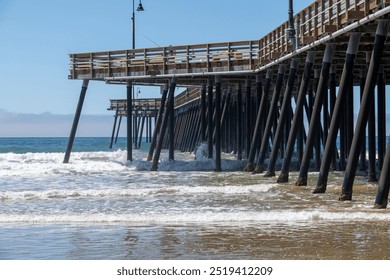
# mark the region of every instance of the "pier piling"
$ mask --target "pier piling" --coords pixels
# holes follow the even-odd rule
[[[147,161],[151,161],[153,157],[153,154],[157,141],[158,134],[161,129],[161,125],[163,117],[166,100],[168,91],[168,85],[165,85],[162,90],[162,97],[160,103],[160,110],[159,108],[156,124],[154,130],[152,139],[148,154]]]
[[[166,107],[164,112],[160,130],[159,134],[155,153],[153,159],[152,164],[151,171],[157,171],[158,169],[158,165],[160,157],[165,134],[167,127],[168,123],[169,113],[171,110],[170,105],[171,107],[172,103],[171,99],[174,99],[174,93],[176,86],[176,80],[174,76],[170,81],[169,91],[168,98],[166,102]]]
[[[305,150],[300,169],[299,177],[296,183],[297,186],[307,186],[307,176],[309,168],[310,163],[310,159],[312,155],[313,147],[315,139],[318,136],[320,127],[318,127],[318,123],[320,118],[320,113],[322,105],[324,95],[327,90],[328,86],[328,82],[330,70],[331,65],[335,48],[335,44],[327,44],[326,47],[323,59],[322,68],[314,103],[312,115],[310,121],[310,125],[306,142]]]
[[[357,164],[361,149],[362,141],[363,129],[365,129],[370,108],[374,100],[374,90],[377,77],[379,72],[380,64],[388,31],[389,23],[386,21],[380,21],[379,20],[375,37],[374,49],[371,55],[371,59],[367,74],[367,77],[364,91],[355,131],[349,157],[348,158],[346,173],[345,174],[342,188],[342,192],[339,198],[341,201],[350,200],[352,199],[353,182],[356,174]]]
[[[215,133],[215,148],[216,152],[215,159],[215,171],[219,172],[222,171],[221,164],[221,103],[221,77],[216,75],[215,80]]]
[[[326,190],[328,177],[332,160],[335,152],[336,141],[338,132],[340,125],[341,114],[343,113],[344,103],[345,105],[346,96],[349,92],[349,85],[353,77],[353,73],[354,63],[358,48],[360,38],[360,34],[354,32],[350,38],[341,79],[339,87],[339,90],[334,109],[332,115],[331,121],[330,128],[325,146],[322,162],[319,173],[316,187],[313,193],[324,193]]]
[[[283,101],[279,118],[276,133],[273,142],[273,148],[270,157],[267,171],[264,177],[271,177],[275,176],[275,167],[278,153],[284,131],[285,126],[288,119],[288,115],[291,109],[291,98],[296,77],[298,66],[299,61],[296,59],[292,59],[291,63],[288,80],[284,95]]]
[[[277,180],[277,183],[288,182],[289,174],[289,170],[296,138],[298,133],[303,131],[302,129],[303,121],[302,123],[303,115],[303,107],[307,90],[310,82],[310,74],[313,66],[315,55],[313,52],[308,52],[306,59],[304,69],[296,103],[296,106],[293,118],[291,129],[289,134],[287,143],[285,156],[283,162],[281,172]],[[302,135],[301,133],[300,137],[303,144],[303,139]],[[298,142],[298,148],[300,145]]]
[[[81,90],[79,99],[74,119],[72,126],[70,135],[68,141],[68,143],[63,163],[69,163],[70,155],[72,150],[75,137],[81,113],[85,98],[86,94],[88,88],[89,80],[84,80],[82,84],[82,88]]]
[[[249,172],[253,172],[255,169],[254,162],[256,151],[258,148],[258,143],[261,138],[263,134],[264,125],[266,117],[266,107],[268,100],[269,93],[271,84],[272,74],[272,69],[268,69],[266,76],[266,79],[264,85],[259,108],[257,113],[256,122],[252,139],[250,146],[250,150],[246,166],[244,171]]]
[[[270,137],[271,133],[272,127],[276,118],[277,112],[276,112],[280,94],[282,87],[284,79],[286,66],[283,63],[279,66],[277,79],[271,102],[270,107],[267,118],[267,120],[260,148],[256,167],[253,173],[256,174],[264,172],[264,166],[263,166],[268,146],[268,141]]]
[[[133,88],[132,81],[127,81],[127,160],[129,161],[133,161],[132,153],[133,145],[133,133],[133,105],[132,94]]]

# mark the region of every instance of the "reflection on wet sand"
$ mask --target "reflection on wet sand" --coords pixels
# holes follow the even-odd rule
[[[203,226],[191,225],[184,227],[179,226],[138,228],[139,236],[134,240],[138,240],[128,249],[132,252],[125,256],[129,259],[304,259],[390,259],[390,253],[387,249],[390,245],[390,225],[384,222],[347,223],[340,221],[331,223],[303,223],[298,225],[280,224],[267,224],[239,227],[229,227],[217,225],[207,227]],[[132,229],[128,229],[126,239],[135,232]]]

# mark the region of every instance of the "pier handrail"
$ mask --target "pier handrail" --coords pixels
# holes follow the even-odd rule
[[[69,79],[89,79],[104,80],[110,77],[120,77],[173,74],[204,73],[219,71],[233,72],[238,71],[252,71],[292,51],[291,45],[285,33],[288,27],[288,20],[274,30],[258,40],[172,46],[125,50],[70,54],[70,72]],[[297,28],[298,46],[308,45],[321,37],[332,33],[354,21],[358,20],[389,4],[390,0],[317,0],[294,16],[295,21],[299,23]]]
[[[146,112],[150,114],[152,112],[157,112],[160,108],[161,98],[140,98],[138,99],[133,99],[133,114],[141,114],[144,112]],[[112,111],[116,111],[121,115],[127,115],[127,99],[110,99],[110,107],[106,109]]]

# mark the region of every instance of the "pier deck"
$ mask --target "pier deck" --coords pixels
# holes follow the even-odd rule
[[[390,4],[389,0],[380,1],[376,0],[341,0],[343,1],[322,0],[315,2],[294,16],[294,19],[300,25],[297,29],[298,45],[298,51],[293,52],[291,44],[285,33],[289,26],[287,21],[263,37],[257,40],[201,44],[139,49],[70,54],[70,70],[69,79],[94,80],[125,83],[129,79],[148,83],[156,82],[174,76],[179,78],[180,83],[198,83],[197,78],[203,79],[208,75],[224,75],[232,79],[239,79],[245,75],[252,75],[261,72],[274,65],[282,62],[292,57],[305,59],[305,52],[309,50],[321,53],[325,48],[325,43],[330,42],[337,44],[334,64],[340,74],[342,70],[344,56],[350,32],[358,32],[364,35],[360,43],[360,50],[356,65],[362,68],[366,66],[366,57],[363,51],[369,51],[374,39],[376,23],[375,18],[362,20]],[[390,54],[386,53],[384,59],[390,62]],[[379,18],[386,18],[387,12]],[[318,57],[319,65],[322,57]],[[358,74],[359,67],[355,70]]]

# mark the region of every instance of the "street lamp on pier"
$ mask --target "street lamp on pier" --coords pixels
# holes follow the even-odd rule
[[[132,1],[133,5],[132,20],[132,48],[135,49],[135,0]],[[141,0],[140,0],[138,6],[136,10],[139,12],[145,11],[144,10]]]
[[[289,13],[288,27],[286,31],[286,37],[291,40],[292,45],[292,49],[295,50],[297,49],[296,34],[295,26],[294,22],[293,11],[293,0],[289,0],[289,8],[288,15]]]

